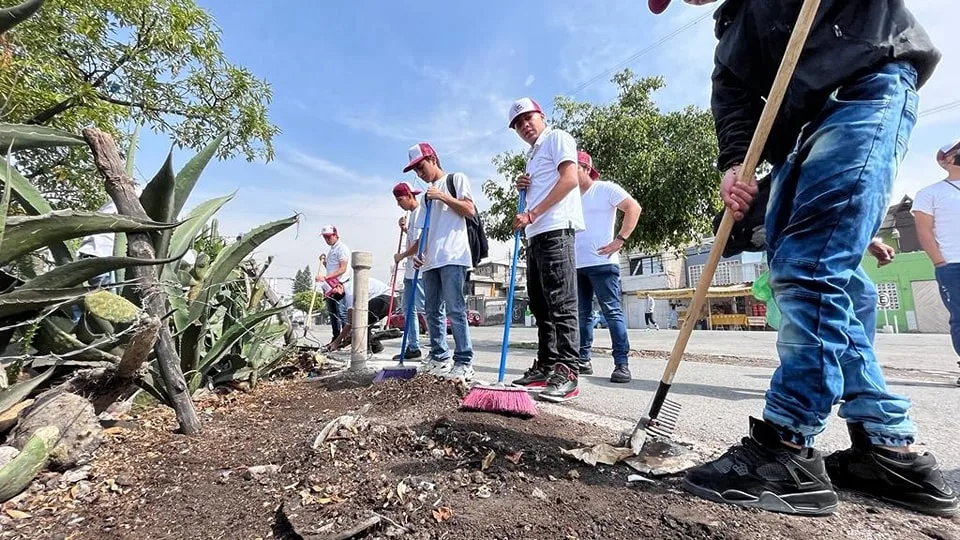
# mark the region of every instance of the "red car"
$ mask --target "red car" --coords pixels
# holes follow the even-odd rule
[[[405,330],[405,313],[397,311],[388,319],[386,329],[395,328],[402,330]],[[423,313],[417,312],[420,335],[421,334],[427,334],[427,324]],[[451,334],[452,332],[451,324],[449,318],[446,321],[446,330],[447,334]]]

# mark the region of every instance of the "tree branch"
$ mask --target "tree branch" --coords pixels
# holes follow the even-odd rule
[[[204,116],[187,112],[181,110],[162,107],[151,106],[143,102],[128,101],[113,97],[103,93],[98,93],[96,97],[101,100],[117,105],[140,109],[147,112],[163,114],[170,114],[190,119],[199,120],[205,120]]]

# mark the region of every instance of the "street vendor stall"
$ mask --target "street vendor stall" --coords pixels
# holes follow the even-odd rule
[[[710,287],[707,294],[707,300],[698,322],[701,328],[741,330],[748,329],[762,329],[766,328],[765,315],[765,305],[752,297],[751,282],[733,285]],[[644,298],[649,294],[652,298],[666,300],[675,305],[678,315],[678,322],[681,326],[688,315],[687,307],[694,294],[695,288],[642,290],[636,293],[639,298]]]

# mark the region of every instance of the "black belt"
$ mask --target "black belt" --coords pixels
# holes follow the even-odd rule
[[[575,236],[575,229],[571,228],[553,230],[538,234],[532,237],[532,239],[543,238],[543,239],[556,237],[567,236]]]

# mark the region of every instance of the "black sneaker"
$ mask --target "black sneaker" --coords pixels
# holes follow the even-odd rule
[[[422,359],[422,353],[420,349],[412,350],[408,350],[404,356],[404,360]],[[400,361],[400,354],[398,354],[393,356],[392,360],[396,361]]]
[[[372,340],[369,345],[369,350],[374,354],[378,354],[384,350],[383,344],[378,340]]]
[[[689,492],[712,501],[782,513],[808,515],[828,515],[838,507],[838,498],[831,485],[821,454],[812,448],[793,450],[782,444],[780,435],[773,425],[761,420],[750,418],[750,436],[742,439],[741,444],[732,447],[718,459],[694,468],[688,471],[682,485]]]
[[[546,387],[539,393],[539,398],[548,401],[556,403],[568,401],[579,397],[580,392],[578,386],[578,374],[566,364],[557,361],[548,377]]]
[[[547,373],[541,369],[538,362],[534,362],[534,364],[531,368],[527,369],[522,377],[513,381],[511,385],[523,387],[529,390],[539,390],[544,388],[547,384]]]
[[[631,382],[632,378],[628,365],[624,364],[620,364],[615,366],[613,373],[611,374],[610,381],[614,383],[627,383]]]
[[[589,360],[585,361],[581,361],[579,364],[579,375],[592,375],[594,371],[593,370],[592,362]]]
[[[958,499],[956,494],[945,481],[936,458],[930,453],[901,454],[873,446],[861,424],[847,424],[852,442],[852,448],[833,453],[825,459],[827,470],[835,488],[856,492],[921,513],[950,518],[958,514]]]

